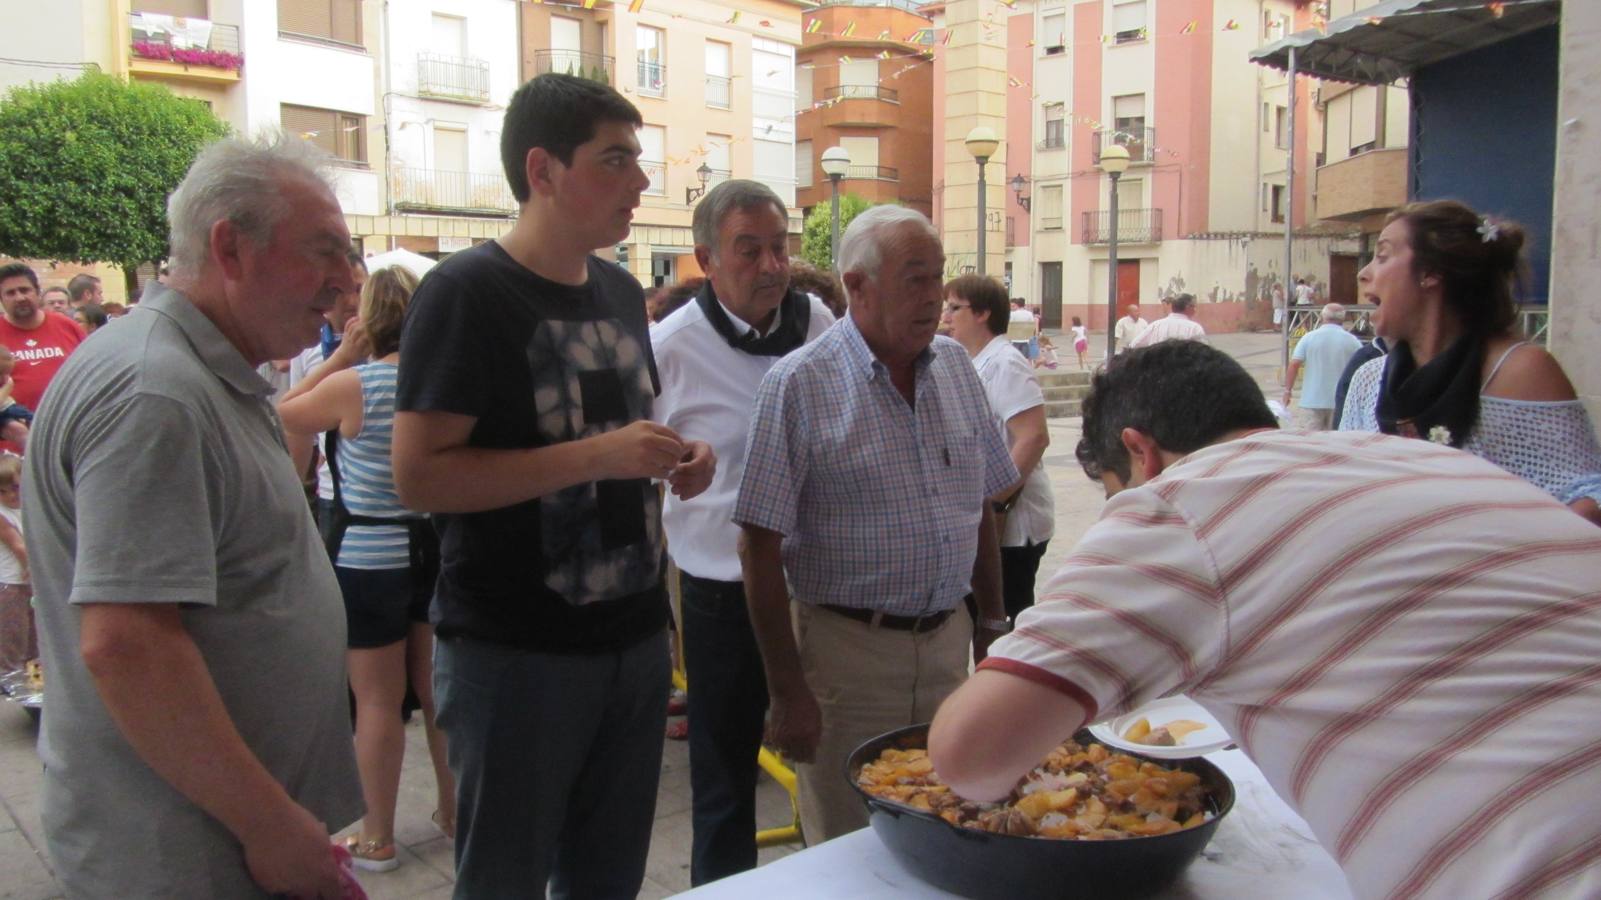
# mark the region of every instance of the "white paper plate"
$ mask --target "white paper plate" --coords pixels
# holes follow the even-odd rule
[[[1099,740],[1109,746],[1143,756],[1161,759],[1181,759],[1197,757],[1229,746],[1234,741],[1220,723],[1203,707],[1182,694],[1153,702],[1137,710],[1091,726],[1089,730]],[[1190,732],[1177,746],[1153,746],[1125,740],[1122,736],[1141,717],[1146,718],[1153,729],[1175,720],[1185,719],[1206,724],[1206,729]]]

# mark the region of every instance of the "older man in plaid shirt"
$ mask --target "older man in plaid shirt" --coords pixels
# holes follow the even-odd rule
[[[930,719],[938,704],[967,678],[969,641],[980,658],[991,640],[1006,629],[992,512],[986,499],[1019,479],[971,363],[959,343],[934,335],[941,314],[944,256],[935,230],[921,214],[903,207],[880,206],[859,215],[843,237],[840,267],[850,300],[849,315],[811,344],[780,360],[766,375],[757,394],[746,465],[733,517],[742,527],[742,564],[752,623],[763,657],[771,698],[767,740],[798,762],[799,802],[804,835],[811,844],[866,826],[866,814],[841,774],[846,755],[860,742],[884,731]],[[975,625],[960,607],[969,591],[977,598],[981,620]]]

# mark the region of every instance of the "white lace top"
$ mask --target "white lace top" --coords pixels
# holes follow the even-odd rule
[[[1601,502],[1601,444],[1581,401],[1527,401],[1481,395],[1479,415],[1473,430],[1461,448],[1535,484],[1566,505],[1586,496]],[[1386,357],[1379,357],[1361,366],[1352,377],[1339,430],[1379,432],[1376,410]],[[1486,380],[1487,385],[1505,359],[1505,355]]]

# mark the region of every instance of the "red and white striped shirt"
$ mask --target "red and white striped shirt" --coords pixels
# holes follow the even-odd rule
[[[1174,692],[1186,692],[1224,723],[1286,801],[1307,820],[1362,898],[1601,896],[1601,820],[1588,806],[1601,792],[1601,532],[1537,488],[1474,456],[1423,441],[1356,433],[1262,432],[1190,453],[1149,484],[1117,494],[1012,634],[995,643],[983,665],[1049,684],[1091,707],[1094,718],[1112,716]]]

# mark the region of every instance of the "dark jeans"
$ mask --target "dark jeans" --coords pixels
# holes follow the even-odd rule
[[[621,651],[590,655],[543,654],[461,638],[441,640],[436,645],[434,679],[439,725],[447,734],[449,765],[457,780],[456,899],[545,897],[548,881],[552,898],[634,898],[642,886],[655,809],[670,672],[666,635],[655,635]]]
[[[1013,620],[1022,610],[1032,606],[1035,600],[1035,587],[1038,568],[1048,545],[1048,541],[1042,543],[1011,547],[1002,547],[1000,551],[1001,558],[1004,604],[1007,616]]]
[[[689,688],[689,743],[693,805],[691,884],[697,886],[756,866],[755,823],[755,791],[758,774],[757,762],[768,698],[762,660],[749,619],[742,583],[697,578],[686,573],[681,575],[684,661]]]
[[[1000,549],[1002,572],[1003,604],[1007,618],[1015,623],[1016,616],[1023,610],[1033,605],[1035,598],[1034,591],[1038,567],[1048,545],[1048,541],[1037,544],[1028,544],[1018,547],[1004,547]],[[963,599],[976,627],[980,619],[975,594],[969,593]]]

